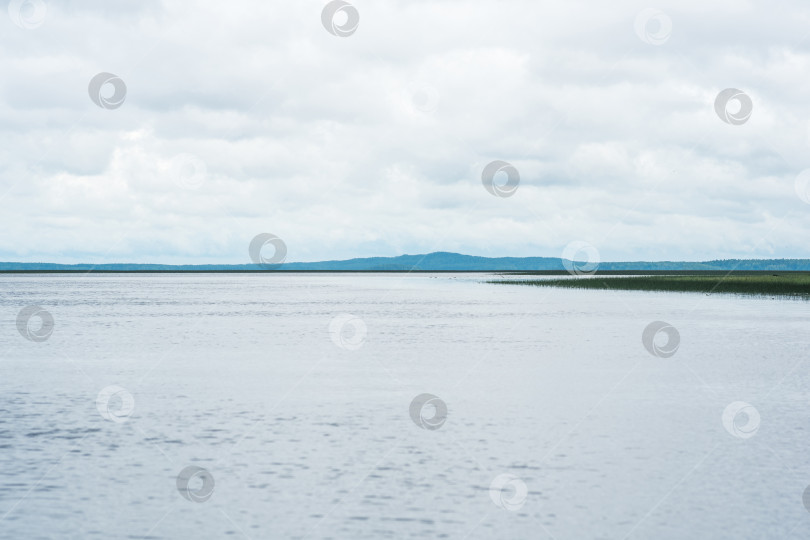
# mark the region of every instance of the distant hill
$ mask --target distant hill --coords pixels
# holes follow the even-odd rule
[[[547,257],[511,257],[491,258],[465,255],[446,252],[436,252],[424,255],[403,255],[395,257],[375,257],[333,261],[311,262],[291,262],[275,267],[269,271],[508,271],[565,271],[562,259]],[[810,259],[728,259],[698,262],[646,261],[618,262],[603,262],[597,268],[602,271],[810,271]],[[9,272],[19,271],[130,272],[173,272],[262,271],[266,269],[253,264],[233,265],[171,265],[149,264],[84,264],[70,265],[47,263],[23,263],[8,262],[0,264],[0,271]]]

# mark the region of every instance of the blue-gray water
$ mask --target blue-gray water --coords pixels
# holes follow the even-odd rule
[[[807,357],[809,304],[801,301],[732,296],[555,289],[485,284],[486,275],[4,275],[0,280],[0,538],[346,538],[557,538],[806,538],[810,533],[810,516],[801,499],[810,481],[810,392]],[[652,355],[642,345],[643,328],[657,319],[672,324],[681,335],[677,352],[667,359]],[[19,310],[37,304],[53,316],[54,331],[44,342],[26,340],[15,327]],[[427,392],[448,406],[446,421],[437,429],[423,429],[408,415],[412,399]],[[202,467],[214,481],[214,492],[203,502],[191,502],[178,491],[177,475],[188,466]],[[724,410],[735,401],[751,405],[725,425]],[[114,385],[107,408],[96,405],[100,392]]]

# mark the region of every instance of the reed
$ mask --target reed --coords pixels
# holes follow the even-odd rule
[[[634,276],[606,276],[600,275],[550,279],[524,280],[506,279],[489,281],[490,283],[531,286],[579,288],[589,289],[688,292],[709,294],[722,293],[732,293],[749,295],[794,296],[810,298],[810,273],[798,272],[775,274],[770,273],[754,274],[749,272],[744,274],[706,275],[656,275]]]

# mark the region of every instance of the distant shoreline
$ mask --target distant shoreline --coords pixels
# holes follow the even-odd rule
[[[539,275],[566,275],[569,270],[597,269],[597,275],[717,272],[810,272],[810,259],[719,259],[703,261],[602,261],[596,260],[584,262],[555,257],[485,257],[446,252],[434,252],[426,254],[304,262],[286,261],[270,265],[262,264],[263,260],[234,264],[181,264],[106,262],[81,262],[73,264],[46,262],[0,262],[0,273],[253,273],[283,273],[296,272],[329,273],[470,273],[493,272],[535,273]]]
[[[515,276],[569,276],[573,278],[586,279],[579,276],[571,276],[570,271],[560,270],[516,271],[512,269],[460,270],[373,270],[284,270],[280,269],[236,270],[111,270],[107,269],[63,270],[32,269],[30,270],[0,270],[0,274],[356,274],[497,274]],[[810,280],[810,272],[801,270],[792,271],[754,270],[729,271],[725,270],[605,270],[593,272],[592,276],[765,276],[774,276],[783,275],[792,276],[807,275]],[[537,284],[530,280],[505,280],[492,283],[523,284]],[[568,285],[575,279],[553,280],[553,282],[565,281],[567,287],[595,288],[587,285]],[[550,286],[550,281],[543,281],[543,285]]]

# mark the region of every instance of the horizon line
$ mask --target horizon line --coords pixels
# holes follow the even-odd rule
[[[519,260],[538,259],[579,262],[580,259],[540,255],[523,256],[509,255],[494,256],[472,255],[462,253],[443,251],[424,253],[405,253],[397,255],[375,255],[337,259],[324,259],[308,261],[283,261],[271,265],[281,267],[292,264],[318,264],[343,262],[372,259],[395,259],[403,257],[425,257],[442,254],[480,259],[496,260],[501,259],[515,259]],[[250,261],[244,262],[217,263],[213,262],[191,263],[139,262],[78,262],[72,263],[64,262],[0,260],[0,265],[44,265],[67,266],[111,266],[115,265],[180,267],[189,266],[210,266],[237,267],[262,266],[262,264]],[[651,259],[611,260],[599,261],[595,264],[648,263],[707,263],[721,261],[810,261],[810,256],[805,257],[772,257],[750,258],[732,257],[696,259]]]

